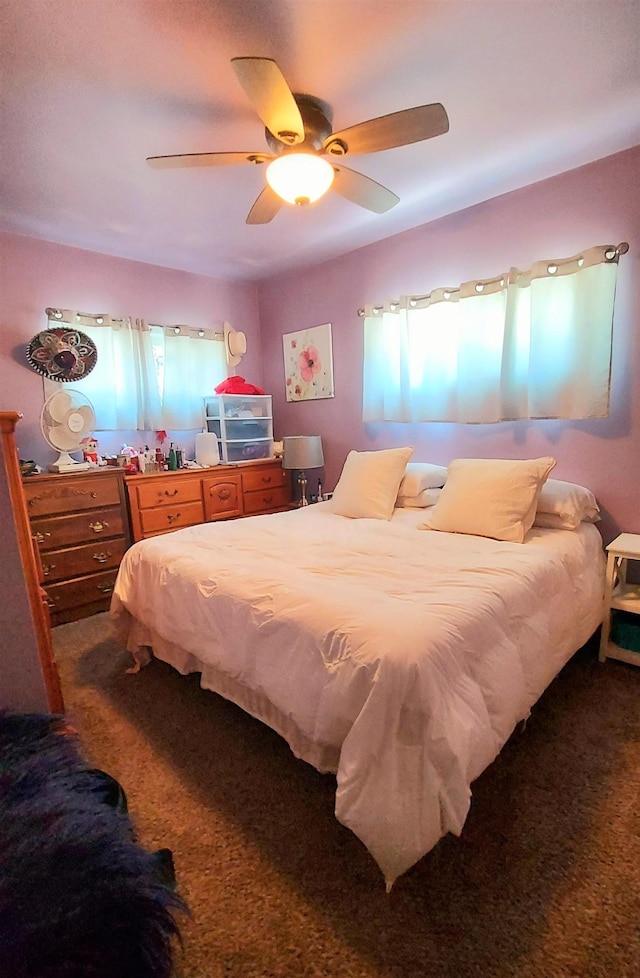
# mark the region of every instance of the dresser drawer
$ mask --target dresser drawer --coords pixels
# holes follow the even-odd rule
[[[169,506],[159,506],[154,509],[142,510],[140,515],[143,535],[148,536],[196,524],[203,522],[203,505],[199,499],[197,502],[190,502]]]
[[[176,473],[166,473],[132,476],[124,480],[129,499],[133,537],[136,541],[182,527],[210,521],[230,519],[287,508],[290,500],[290,477],[277,460],[241,465],[220,465],[207,469],[181,470]]]
[[[290,495],[287,487],[282,486],[271,489],[265,489],[261,491],[244,493],[244,514],[248,515],[271,511],[282,508],[286,508],[290,499]]]
[[[24,482],[24,489],[30,518],[57,513],[61,513],[120,505],[120,491],[117,479],[94,475],[84,476],[75,474],[71,477],[53,477],[43,482]]]
[[[108,610],[119,563],[130,542],[129,523],[124,494],[123,469],[103,467],[86,471],[57,474],[41,474],[23,479],[23,488],[30,520],[30,531],[35,542],[52,625],[57,625]]]
[[[52,615],[52,622],[56,624],[55,613],[60,612],[101,601],[109,602],[113,591],[118,569],[113,569],[102,573],[75,579],[56,584],[46,584],[47,602]]]
[[[254,491],[288,486],[289,475],[279,464],[252,469],[242,473],[243,487],[245,493]]]
[[[151,481],[141,485],[134,486],[138,508],[144,509],[171,504],[193,502],[201,502],[201,489],[200,480],[196,478],[180,478],[168,477],[161,480]]]
[[[46,519],[33,520],[31,524],[32,531],[41,553],[51,549],[55,549],[85,542],[89,540],[126,535],[126,528],[121,508],[106,509],[97,513],[83,513]]]
[[[41,558],[43,580],[45,584],[61,580],[95,573],[99,571],[118,567],[127,547],[126,540],[122,538],[92,543],[44,553]]]
[[[210,521],[225,518],[237,517],[242,515],[242,500],[241,479],[238,473],[225,478],[217,477],[203,480],[203,490],[205,513],[205,520]]]

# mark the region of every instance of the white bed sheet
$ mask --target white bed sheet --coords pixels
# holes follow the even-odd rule
[[[524,545],[418,529],[425,511],[395,509],[392,521],[348,520],[320,503],[302,510],[194,527],[138,543],[124,555],[112,600],[112,615],[131,652],[142,662],[148,646],[183,672],[201,671],[203,685],[225,695],[284,735],[296,755],[337,775],[336,817],[360,838],[381,868],[388,888],[447,832],[460,833],[470,806],[471,783],[494,759],[510,735],[566,661],[592,634],[601,620],[604,572],[602,541],[594,525],[584,524],[576,531],[532,529]]]

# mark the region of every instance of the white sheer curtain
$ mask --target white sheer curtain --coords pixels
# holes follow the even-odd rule
[[[164,339],[164,369],[162,399],[162,428],[174,430],[202,428],[203,424],[203,396],[212,394],[216,385],[226,378],[228,369],[225,353],[225,344],[204,331],[181,327],[178,334],[172,326],[163,329]]]
[[[93,340],[97,350],[97,364],[87,376],[72,384],[90,399],[96,414],[96,430],[156,430],[163,427],[160,395],[149,327],[143,320],[127,318],[117,319],[104,315],[102,325],[96,325],[94,316],[74,313],[61,319],[49,320],[50,327],[65,325],[67,319],[71,328],[78,328]],[[45,381],[45,396],[61,388],[59,383]]]
[[[127,431],[182,430],[201,428],[203,424],[203,397],[227,376],[228,371],[222,334],[186,326],[174,327],[153,326],[140,319],[119,319],[105,315],[79,313],[69,310],[50,310],[49,327],[65,326],[83,331],[94,343],[98,353],[96,365],[87,376],[72,383],[91,400],[96,416],[96,431],[119,430]],[[45,379],[45,396],[60,389],[61,384]]]
[[[406,297],[364,311],[363,421],[430,421],[481,423],[520,419],[605,417],[608,413],[613,308],[618,257],[627,247],[601,246],[568,259],[538,262],[525,273],[516,269],[488,280],[465,283],[456,288],[433,290],[427,297]]]

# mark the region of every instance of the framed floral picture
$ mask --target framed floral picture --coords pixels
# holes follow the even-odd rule
[[[330,398],[334,395],[331,329],[331,323],[312,327],[283,335],[283,345],[286,393],[286,401],[298,401],[311,399]]]

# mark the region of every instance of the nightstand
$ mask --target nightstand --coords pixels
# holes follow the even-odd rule
[[[622,533],[606,547],[608,556],[606,574],[604,607],[599,658],[602,663],[608,658],[612,658],[640,666],[640,584],[627,583],[628,561],[640,561],[640,534]],[[625,613],[625,618],[613,619],[617,612]],[[629,617],[638,616],[637,621]]]

